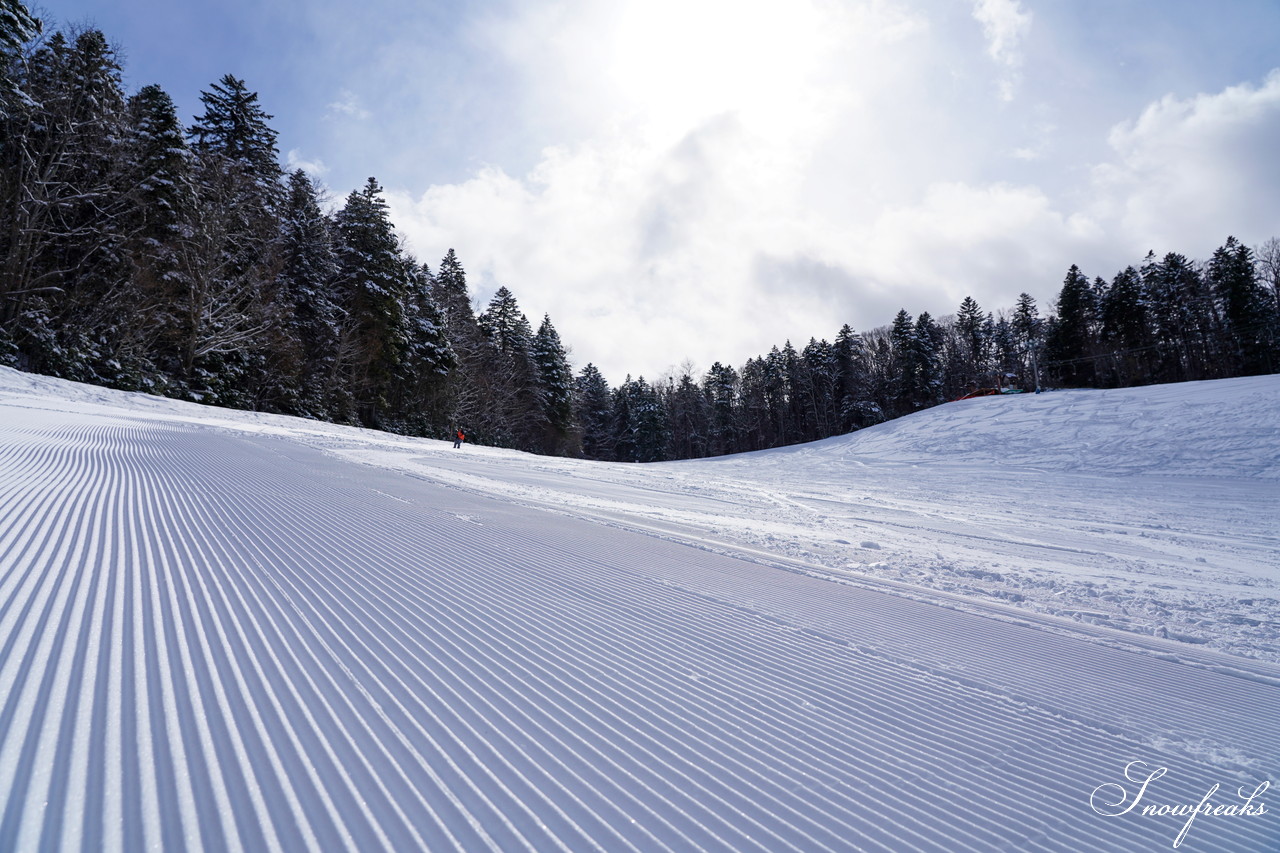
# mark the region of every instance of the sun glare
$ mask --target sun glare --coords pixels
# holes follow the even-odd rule
[[[659,131],[679,132],[718,114],[735,113],[745,120],[784,109],[795,101],[829,45],[830,35],[823,32],[819,16],[811,6],[791,0],[651,0],[627,5],[617,20],[610,69],[611,81],[625,109]]]

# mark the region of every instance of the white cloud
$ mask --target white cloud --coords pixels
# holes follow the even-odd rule
[[[862,330],[887,323],[900,306],[937,315],[954,312],[965,295],[993,310],[1011,305],[1018,292],[1057,278],[1071,255],[1099,238],[1101,230],[1087,218],[1063,214],[1034,186],[936,184],[917,203],[889,208],[864,228],[851,228],[810,215],[792,178],[752,169],[769,156],[736,122],[726,119],[708,125],[667,150],[605,146],[549,150],[536,171],[523,181],[489,167],[464,184],[434,187],[416,200],[403,192],[389,195],[394,220],[419,246],[454,247],[467,268],[476,297],[486,299],[500,283],[512,288],[533,321],[549,312],[565,340],[577,344],[576,365],[592,360],[616,383],[628,372],[653,377],[689,358],[703,370],[717,359],[735,365],[789,339],[801,346],[810,336],[831,338],[844,322]]]
[[[341,117],[352,118],[362,121],[371,118],[371,113],[363,107],[357,95],[349,89],[341,89],[336,99],[327,105],[327,109],[329,117]]]
[[[775,311],[770,303],[747,298],[755,247],[796,242],[790,207],[778,194],[778,174],[753,168],[766,153],[735,118],[722,116],[666,148],[637,145],[619,137],[574,148],[551,148],[531,175],[519,180],[496,168],[485,168],[463,184],[433,187],[416,199],[403,192],[388,193],[394,220],[420,253],[428,246],[457,249],[478,298],[486,299],[499,284],[510,286],[533,321],[549,312],[564,339],[578,346],[577,364],[592,360],[615,382],[628,372],[652,377],[692,356],[697,364],[718,359],[734,362],[775,341],[761,335],[761,313]]]
[[[1183,100],[1169,95],[1147,107],[1138,119],[1115,126],[1108,137],[1117,159],[1094,169],[1095,211],[1113,220],[1135,244],[1189,253],[1210,251],[1204,240],[1223,241],[1230,233],[1247,242],[1259,242],[1280,232],[1280,158],[1275,155],[1280,134],[1280,68],[1258,85],[1235,85],[1215,94],[1200,94]]]
[[[1031,28],[1033,16],[1022,9],[1019,0],[975,0],[972,12],[974,18],[982,24],[987,43],[987,54],[1005,70],[999,84],[1002,101],[1011,101],[1019,78],[1018,73],[1023,61],[1021,43]]]
[[[286,163],[290,172],[301,168],[313,178],[320,178],[325,176],[329,170],[328,166],[319,158],[306,158],[298,148],[292,148],[287,152]]]
[[[879,249],[870,265],[882,279],[893,283],[895,296],[901,294],[902,307],[932,308],[935,315],[942,311],[953,312],[964,297],[972,295],[988,310],[1008,307],[1022,290],[1038,290],[1053,281],[1071,263],[1068,259],[1090,251],[1105,235],[1101,226],[1085,215],[1064,213],[1040,188],[999,183],[978,186],[959,183],[934,184],[919,203],[886,211],[865,239],[868,246]]]

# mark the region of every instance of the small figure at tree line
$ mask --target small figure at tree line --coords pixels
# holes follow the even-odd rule
[[[460,428],[455,431],[454,449],[459,448],[465,439],[465,434]]]

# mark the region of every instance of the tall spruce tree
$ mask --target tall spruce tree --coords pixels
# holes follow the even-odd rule
[[[1148,307],[1149,301],[1143,276],[1132,265],[1116,275],[1102,297],[1100,309],[1102,338],[1110,353],[1108,364],[1110,384],[1125,386],[1149,374],[1147,368],[1154,340]]]
[[[1157,262],[1149,254],[1141,270],[1145,288],[1150,297],[1151,315],[1158,347],[1154,381],[1178,381],[1209,378],[1215,374],[1219,359],[1221,321],[1214,303],[1212,291],[1195,263],[1181,254],[1170,252]]]
[[[1040,388],[1039,361],[1044,338],[1045,327],[1034,298],[1028,293],[1024,292],[1019,295],[1010,324],[1019,350],[1018,371],[1020,382],[1026,387]]]
[[[144,339],[146,364],[137,366],[138,372],[150,374],[139,383],[165,382],[165,377],[179,373],[183,343],[178,332],[182,325],[175,311],[186,290],[179,251],[187,235],[196,202],[192,155],[171,97],[157,85],[146,86],[128,100],[127,167],[129,171],[129,254],[132,265],[132,289],[129,310],[133,334]]]
[[[478,319],[479,326],[496,348],[503,353],[516,354],[527,354],[531,353],[534,334],[530,323],[519,307],[517,300],[508,288],[504,286],[496,291],[487,308]]]
[[[205,401],[246,408],[272,406],[273,386],[270,341],[274,308],[270,303],[274,273],[270,251],[280,230],[278,214],[284,195],[274,134],[255,94],[239,80],[228,74],[200,96],[206,110],[187,131],[195,156],[196,202],[185,239],[179,244],[179,265],[187,292],[181,301],[186,342],[182,371],[192,397]]]
[[[1229,355],[1235,362],[1229,372],[1251,374],[1272,372],[1280,366],[1280,352],[1276,350],[1277,332],[1274,313],[1267,292],[1258,279],[1252,249],[1230,236],[1224,245],[1216,250],[1207,267],[1207,279],[1218,306],[1224,329],[1223,335]]]
[[[807,364],[790,340],[786,340],[781,351],[783,367],[786,379],[786,395],[785,404],[789,434],[786,439],[787,445],[811,440],[815,437],[812,398],[812,379],[809,373]]]
[[[450,419],[452,427],[462,427],[471,440],[492,445],[506,429],[498,398],[502,387],[498,377],[493,374],[494,357],[491,343],[479,326],[473,309],[465,269],[452,247],[441,261],[436,273],[432,292],[433,298],[443,317],[446,333],[457,359],[456,365],[451,374],[449,398],[451,402]]]
[[[1047,359],[1054,363],[1054,373],[1063,382],[1072,386],[1088,386],[1094,383],[1094,366],[1092,360],[1096,346],[1098,322],[1095,292],[1087,278],[1075,264],[1068,271],[1058,297],[1056,319],[1051,334],[1047,335],[1045,351]]]
[[[215,154],[233,163],[236,171],[254,185],[265,204],[271,205],[283,199],[283,191],[280,183],[283,173],[280,166],[276,131],[268,124],[273,117],[262,109],[256,92],[250,92],[243,80],[228,73],[199,96],[206,110],[189,129],[194,150],[203,155]]]
[[[916,319],[913,345],[916,352],[915,362],[916,374],[914,378],[914,396],[918,406],[929,406],[942,402],[943,375],[941,358],[944,342],[944,332],[928,312],[922,312]]]
[[[863,336],[856,332],[846,323],[838,332],[834,345],[838,374],[839,433],[846,433],[880,422],[885,418],[880,405],[874,401],[871,389],[870,355]]]
[[[543,405],[543,418],[548,428],[542,451],[552,455],[577,454],[580,450],[580,442],[577,438],[574,420],[574,379],[563,344],[548,315],[545,315],[532,343],[531,352],[536,367]]]
[[[840,431],[838,394],[839,384],[839,368],[835,349],[828,341],[811,338],[801,355],[804,367],[803,374],[802,402],[809,440],[835,435]]]
[[[720,455],[736,452],[739,446],[738,412],[739,408],[739,378],[736,370],[717,361],[703,377],[703,390],[709,406],[709,454]]]
[[[128,100],[129,128],[129,157],[134,179],[132,190],[141,227],[141,236],[148,241],[167,242],[179,231],[191,207],[194,193],[192,170],[193,155],[188,145],[173,100],[159,85],[147,85]]]
[[[615,436],[620,461],[631,462],[646,462],[661,461],[667,458],[667,450],[670,437],[670,425],[667,412],[660,399],[657,390],[642,377],[632,381],[629,377],[615,396]]]
[[[275,276],[272,349],[283,409],[292,413],[323,418],[351,416],[353,410],[337,363],[341,321],[335,286],[339,267],[332,240],[332,223],[321,209],[319,192],[305,171],[298,169],[289,176],[281,216],[281,229],[273,251],[279,273]]]
[[[669,453],[665,457],[678,459],[701,458],[708,455],[710,418],[707,400],[701,388],[689,372],[685,371],[667,390],[666,396],[667,408],[667,418],[670,428]]]
[[[765,357],[749,358],[744,364],[739,374],[739,385],[737,429],[739,451],[750,451],[773,447],[772,412],[770,393],[770,381]]]
[[[629,373],[622,384],[611,391],[611,409],[613,418],[610,431],[610,440],[614,453],[614,460],[622,462],[635,462],[635,440],[631,430],[632,422],[630,410],[630,397],[627,390],[633,381]]]
[[[997,379],[999,388],[1006,388],[1019,381],[1019,374],[1022,368],[1022,348],[1017,334],[1007,318],[1001,316],[992,326],[991,340],[997,367]]]
[[[919,349],[916,345],[915,326],[913,317],[904,309],[900,309],[893,320],[889,332],[889,341],[891,346],[892,362],[890,369],[890,392],[895,414],[905,414],[913,410],[916,404]]]
[[[402,254],[379,183],[371,176],[362,190],[350,194],[335,219],[337,279],[342,308],[348,319],[340,345],[348,373],[349,385],[355,395],[357,418],[365,425],[377,427],[393,415],[388,409],[388,396],[399,374],[409,343],[405,309],[413,266]]]
[[[766,403],[768,413],[767,446],[779,446],[795,443],[801,434],[793,402],[795,398],[794,389],[795,373],[798,357],[790,341],[786,341],[783,348],[773,347],[763,360],[764,368]]]
[[[955,327],[960,340],[962,356],[963,375],[957,378],[960,384],[970,390],[974,390],[987,384],[988,364],[990,341],[986,333],[986,318],[978,304],[972,297],[966,296],[960,306],[956,316]]]
[[[533,330],[512,292],[505,287],[500,287],[485,310],[476,320],[489,345],[490,362],[485,370],[491,378],[490,385],[489,415],[496,418],[501,427],[501,435],[495,439],[502,444],[532,451],[539,448],[550,428],[546,418],[543,389],[533,354]]]
[[[582,452],[586,458],[600,460],[612,460],[617,458],[613,437],[614,412],[611,391],[607,381],[594,364],[589,363],[580,371],[576,381],[575,408],[575,420],[580,425]]]
[[[472,306],[465,271],[454,250],[450,248],[442,260],[434,279],[434,292],[435,300],[441,311],[452,339],[461,340],[470,337],[474,338],[478,333],[475,327],[475,316]]]
[[[450,395],[452,389],[450,376],[457,363],[457,357],[448,340],[443,316],[434,299],[434,281],[428,267],[412,264],[406,310],[407,345],[396,407],[407,431],[422,435],[449,435]]]

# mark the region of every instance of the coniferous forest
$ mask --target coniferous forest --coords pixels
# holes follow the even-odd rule
[[[1280,239],[1252,248],[1230,237],[1206,261],[1153,253],[1105,281],[1071,266],[1044,317],[1031,294],[992,313],[968,298],[947,318],[900,311],[887,326],[859,333],[844,325],[831,341],[813,338],[799,349],[789,341],[737,367],[719,363],[650,381],[629,377],[615,387],[590,363],[575,373],[549,316],[534,327],[503,286],[477,314],[461,260],[449,249],[434,269],[404,251],[375,178],[332,207],[306,172],[283,170],[270,120],[247,83],[228,74],[201,94],[203,113],[184,124],[170,96],[157,85],[126,94],[119,57],[98,30],[43,33],[19,0],[0,0],[0,363],[41,374],[236,408],[282,413],[441,439],[460,425],[471,441],[544,453],[641,462],[758,450],[842,434],[980,390],[1128,386],[1280,371]]]

